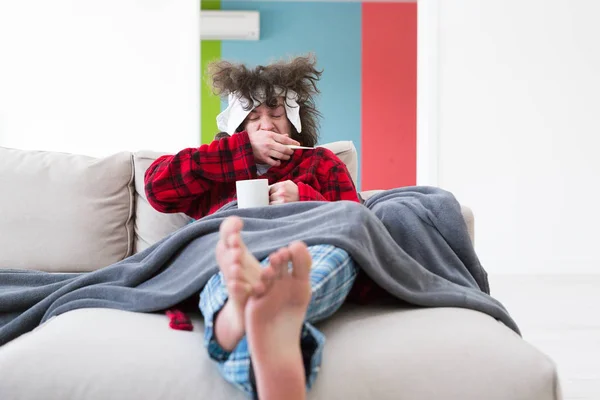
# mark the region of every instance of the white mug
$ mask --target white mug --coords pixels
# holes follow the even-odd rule
[[[269,206],[269,190],[268,179],[253,179],[249,180],[236,181],[236,189],[238,205],[238,209]]]

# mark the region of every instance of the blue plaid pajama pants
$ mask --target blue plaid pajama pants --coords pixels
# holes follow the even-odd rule
[[[313,385],[320,367],[325,340],[324,334],[311,325],[330,316],[338,310],[348,295],[355,281],[358,271],[354,262],[345,250],[329,245],[315,245],[308,248],[313,261],[310,277],[312,293],[301,335],[301,345],[306,375],[307,391]],[[213,326],[214,317],[224,305],[228,297],[226,288],[222,274],[218,273],[211,278],[201,293],[199,306],[205,321],[204,343],[211,358],[216,361],[219,371],[226,380],[252,397],[256,396],[255,389],[250,377],[251,373],[250,354],[245,336],[232,352],[227,352],[218,344],[214,335]],[[268,265],[268,258],[260,262],[264,266]]]

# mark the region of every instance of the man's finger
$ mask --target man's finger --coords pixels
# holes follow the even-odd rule
[[[270,186],[269,187],[269,193],[271,194],[275,193],[280,190],[280,189],[284,183],[285,182],[278,182]],[[281,191],[282,193],[285,191]]]
[[[282,197],[278,194],[271,194],[269,197],[269,204],[277,204],[281,202],[282,201]]]
[[[273,166],[278,166],[280,165],[280,161],[278,160],[276,160],[270,157],[266,157],[266,159],[265,161],[268,165]]]
[[[269,192],[270,194],[275,192],[279,186],[280,184],[281,183],[276,183],[274,184],[269,186]]]
[[[286,154],[291,156],[293,154],[294,150],[283,144],[281,144],[277,142],[275,142],[272,146],[272,150],[277,151],[281,153]]]
[[[265,130],[260,130],[259,132],[263,133],[265,137],[271,138],[276,135],[274,132]]]
[[[299,147],[300,143],[299,142],[293,139],[292,139],[286,135],[277,134],[279,135],[274,135],[273,138],[275,141],[285,145],[298,145]]]
[[[290,155],[286,154],[276,150],[271,150],[269,153],[270,157],[281,160],[288,160],[290,159]]]

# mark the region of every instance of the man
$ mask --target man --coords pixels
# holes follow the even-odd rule
[[[146,172],[146,194],[152,207],[162,212],[183,212],[196,219],[211,214],[235,198],[235,181],[260,177],[269,179],[271,203],[278,204],[294,201],[320,200],[325,201],[347,200],[358,201],[356,189],[344,164],[330,151],[322,147],[313,150],[291,149],[288,145],[314,146],[318,138],[317,121],[319,115],[314,106],[313,96],[317,91],[315,84],[322,73],[315,69],[315,60],[300,56],[289,63],[282,62],[249,70],[243,65],[220,62],[211,66],[213,84],[218,94],[229,96],[229,107],[217,117],[219,129],[226,133],[225,137],[198,148],[185,149],[174,155],[166,155],[156,160]]]
[[[228,97],[229,105],[217,118],[221,138],[198,148],[191,148],[157,159],[146,172],[146,192],[150,204],[160,212],[183,212],[196,219],[208,215],[235,199],[235,181],[265,177],[270,183],[270,205],[301,201],[360,201],[347,168],[332,152],[324,148],[308,149],[291,149],[290,145],[314,147],[318,140],[317,121],[319,115],[313,100],[321,73],[315,67],[315,60],[310,57],[299,57],[287,62],[280,62],[252,69],[224,61],[211,64],[210,71],[216,93]],[[310,324],[333,314],[347,297],[357,277],[357,266],[344,250],[328,245],[307,247],[302,243],[294,243],[274,253],[260,264],[246,248],[241,237],[243,222],[238,218],[229,218],[221,225],[217,256],[220,272],[209,281],[201,294],[200,307],[205,319],[205,345],[226,380],[251,395],[262,399],[305,398],[305,392],[313,383],[320,365],[325,337]],[[310,301],[327,297],[328,301]]]

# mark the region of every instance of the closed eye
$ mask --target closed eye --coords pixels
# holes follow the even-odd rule
[[[270,110],[271,111],[270,114],[272,118],[280,118],[285,114],[285,110],[283,106],[279,105],[279,106],[275,108]]]

